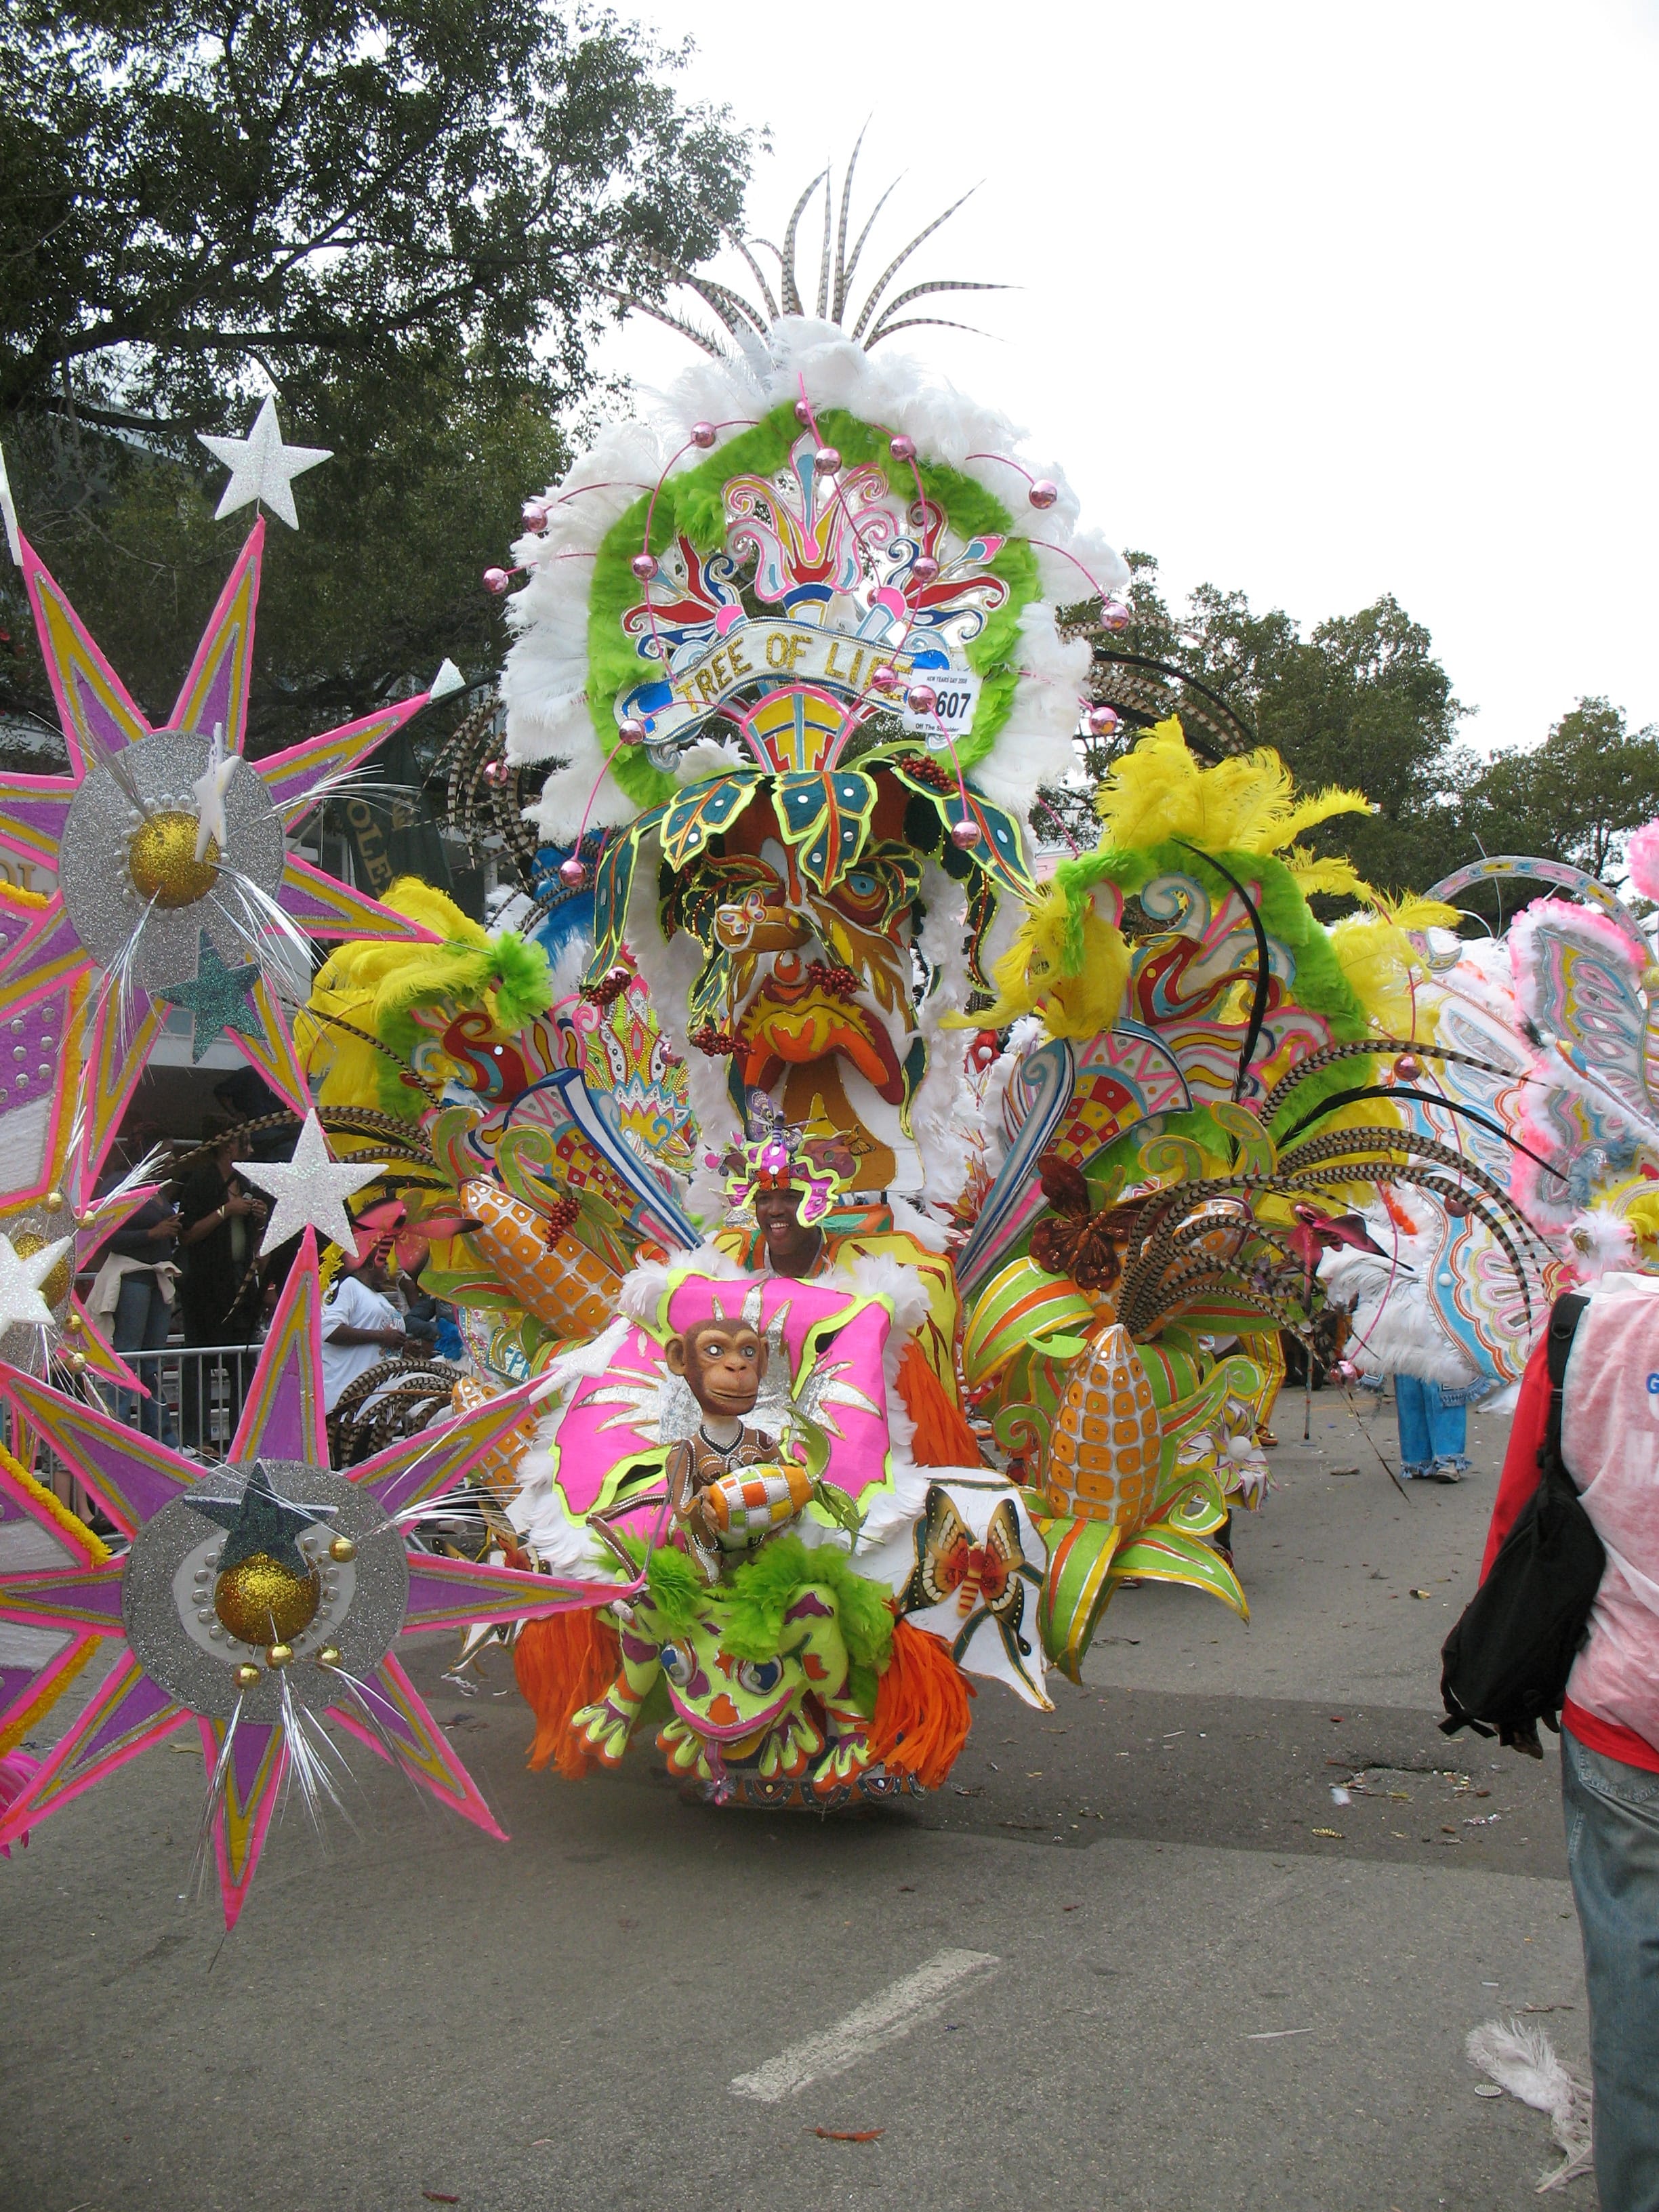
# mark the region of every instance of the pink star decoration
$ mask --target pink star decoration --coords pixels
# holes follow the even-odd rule
[[[0,951],[0,1022],[89,973],[100,972],[83,1094],[87,1120],[83,1182],[90,1188],[167,1015],[150,987],[109,974],[110,961],[90,951],[65,903],[59,853],[71,807],[89,780],[129,787],[141,764],[129,757],[155,733],[27,539],[19,536],[20,559],[70,761],[68,777],[0,774],[0,845],[61,878],[39,914]],[[210,794],[211,823],[222,829],[226,763],[242,763],[264,528],[262,518],[251,532],[211,617],[165,729],[209,746],[207,782],[216,760],[222,771]],[[264,791],[256,807],[291,832],[315,802],[319,786],[352,768],[428,702],[428,691],[246,765]],[[294,854],[285,837],[271,900],[299,935],[314,939],[369,939],[431,941],[428,933]],[[251,992],[258,1035],[227,1034],[279,1095],[302,1113],[310,1101],[271,977],[263,974]],[[218,902],[216,890],[178,913],[144,915],[154,928],[228,927],[234,901]],[[257,960],[275,935],[243,915],[238,927],[245,941],[222,948]],[[186,982],[196,975],[196,938],[192,933],[184,973],[161,981]],[[112,854],[115,872],[125,872],[125,854]]]
[[[0,1468],[0,1535],[29,1518],[48,1554],[70,1563],[0,1572],[0,1624],[52,1632],[69,1639],[49,1666],[57,1677],[80,1666],[95,1639],[115,1644],[114,1664],[82,1714],[0,1816],[3,1847],[136,1755],[195,1720],[212,1784],[231,1728],[224,1717],[193,1711],[147,1671],[127,1634],[123,1582],[149,1525],[194,1488],[216,1499],[234,1476],[260,1459],[329,1469],[321,1369],[321,1306],[315,1237],[307,1231],[258,1361],[226,1468],[204,1468],[94,1408],[13,1369],[0,1366],[0,1393],[78,1479],[134,1551],[112,1559],[35,1486]],[[395,1655],[396,1640],[475,1623],[520,1621],[605,1602],[614,1585],[551,1581],[547,1576],[410,1550],[404,1614],[368,1686],[374,1727],[344,1692],[326,1715],[461,1814],[498,1838],[501,1830]],[[343,1474],[394,1522],[447,1491],[522,1418],[532,1384],[524,1384],[444,1425],[416,1432]],[[292,1753],[286,1728],[242,1719],[236,1724],[213,1825],[227,1926],[234,1924],[246,1898]],[[44,1710],[41,1680],[0,1678],[0,1742],[10,1712]]]

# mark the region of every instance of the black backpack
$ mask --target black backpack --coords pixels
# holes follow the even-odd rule
[[[1563,1384],[1575,1332],[1587,1299],[1569,1293],[1556,1299],[1547,1328],[1547,1356],[1551,1396],[1545,1436],[1538,1453],[1540,1483],[1514,1522],[1485,1580],[1443,1645],[1442,1696],[1448,1717],[1439,1726],[1449,1735],[1467,1726],[1510,1747],[1542,1758],[1537,1721],[1559,1732],[1559,1716],[1574,1658],[1586,1639],[1588,1620],[1603,1569],[1606,1554],[1560,1455]]]

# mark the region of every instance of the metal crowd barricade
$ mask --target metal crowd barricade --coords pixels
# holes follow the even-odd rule
[[[118,1419],[154,1434],[158,1425],[161,1441],[213,1462],[228,1458],[241,1405],[259,1350],[258,1345],[202,1346],[169,1345],[156,1350],[124,1352],[121,1358],[151,1394],[146,1401],[135,1390],[103,1381],[96,1386],[108,1410]]]
[[[227,1459],[241,1406],[258,1354],[259,1346],[190,1346],[174,1344],[155,1350],[123,1353],[123,1359],[152,1394],[152,1401],[143,1400],[137,1390],[97,1377],[92,1395],[115,1418],[136,1428],[149,1421],[153,1401],[161,1441],[208,1465]],[[32,1472],[77,1516],[94,1526],[102,1517],[78,1480],[37,1436],[33,1440]],[[0,1425],[9,1450],[27,1441],[19,1435],[16,1416],[9,1407]]]

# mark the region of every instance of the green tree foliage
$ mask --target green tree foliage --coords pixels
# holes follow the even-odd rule
[[[516,533],[520,500],[557,476],[564,454],[555,418],[590,394],[589,349],[617,289],[653,294],[655,254],[698,260],[739,212],[750,146],[720,112],[681,105],[667,80],[678,59],[636,29],[547,0],[104,0],[66,7],[17,0],[0,17],[0,425],[25,526],[148,710],[164,714],[249,516],[210,520],[220,474],[195,433],[245,433],[262,393],[275,389],[289,440],[334,447],[337,459],[300,482],[301,536],[276,526],[269,541],[252,729],[256,750],[287,742],[425,680],[446,653],[480,678],[498,661],[506,635],[477,576]],[[0,580],[0,707],[15,721],[55,722],[15,580]]]
[[[1353,615],[1328,618],[1304,637],[1300,625],[1281,609],[1255,614],[1243,594],[1203,585],[1191,595],[1184,620],[1174,617],[1158,590],[1156,562],[1145,554],[1131,554],[1130,626],[1112,641],[1115,646],[1176,665],[1201,681],[1285,761],[1303,787],[1337,785],[1362,789],[1378,810],[1372,817],[1339,817],[1309,841],[1321,852],[1346,854],[1366,878],[1386,887],[1423,886],[1443,872],[1453,798],[1468,763],[1454,742],[1462,713],[1428,632],[1389,596]]]
[[[1624,712],[1601,696],[1583,697],[1535,749],[1506,748],[1487,762],[1458,741],[1461,708],[1427,631],[1389,596],[1353,615],[1324,620],[1304,636],[1299,623],[1279,609],[1255,615],[1243,593],[1200,586],[1178,618],[1161,594],[1154,557],[1130,552],[1129,625],[1098,641],[1106,648],[1182,671],[1239,719],[1229,741],[1275,747],[1304,789],[1332,785],[1360,788],[1376,807],[1371,817],[1337,817],[1309,840],[1321,853],[1346,854],[1368,880],[1385,889],[1420,890],[1484,854],[1553,859],[1582,867],[1617,888],[1622,880],[1622,843],[1633,830],[1659,816],[1659,729],[1628,730]],[[1080,741],[1081,769],[1070,790],[1045,796],[1075,842],[1093,834],[1088,798],[1115,757],[1156,716],[1202,703],[1172,682],[1097,660],[1096,690],[1110,697],[1116,682],[1130,714],[1113,738]],[[1492,919],[1515,909],[1513,892],[1479,886],[1462,902]],[[1096,610],[1081,606],[1070,617],[1085,625]],[[1340,911],[1338,902],[1316,901],[1322,910]]]
[[[1558,860],[1580,867],[1615,886],[1622,880],[1621,847],[1631,831],[1659,816],[1659,732],[1651,727],[1629,732],[1625,714],[1601,696],[1585,697],[1556,724],[1536,750],[1501,750],[1474,780],[1460,809],[1463,834],[1482,851]]]

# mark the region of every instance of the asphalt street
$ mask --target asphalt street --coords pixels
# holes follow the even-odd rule
[[[1473,1583],[1505,1424],[1471,1421],[1476,1469],[1461,1488],[1394,1487],[1371,1443],[1392,1453],[1393,1420],[1320,1395],[1304,1448],[1299,1398],[1281,1408],[1274,1492],[1236,1538],[1252,1623],[1193,1593],[1142,1588],[1114,1602],[1080,1690],[1056,1680],[1051,1715],[987,1686],[951,1786],[917,1805],[839,1820],[686,1806],[640,1756],[622,1777],[575,1787],[524,1771],[528,1723],[503,1660],[470,1697],[443,1680],[447,1641],[417,1646],[414,1672],[513,1839],[496,1844],[425,1804],[365,1757],[358,1826],[322,1855],[296,1809],[274,1832],[241,1924],[226,1939],[213,1900],[179,1902],[203,1789],[199,1752],[158,1748],[48,1822],[0,1870],[0,1950],[7,1993],[0,2203],[9,2212],[421,2212],[424,2205],[738,2212],[824,2207],[1122,2212],[1413,2212],[1522,2207],[1554,2160],[1545,2118],[1506,2098],[1480,2098],[1462,2050],[1468,2029],[1497,2014],[1545,2026],[1566,2063],[1583,2070],[1587,2029],[1552,1748],[1542,1765],[1436,1730],[1439,1642]]]

